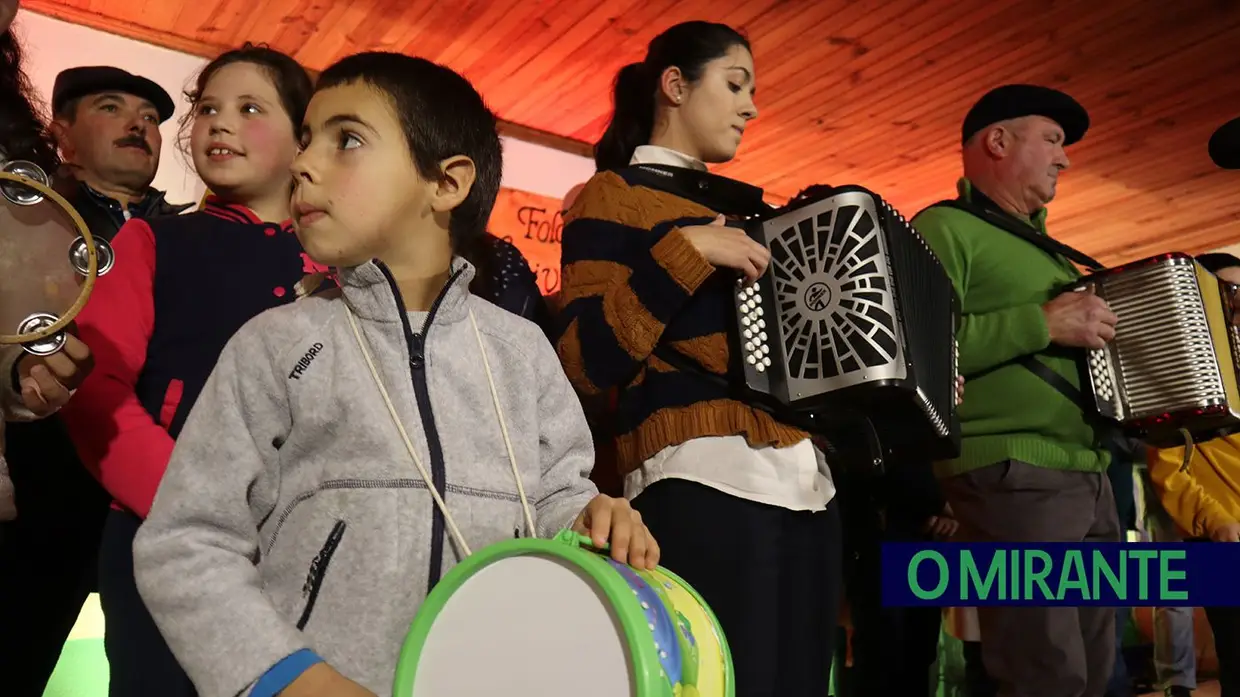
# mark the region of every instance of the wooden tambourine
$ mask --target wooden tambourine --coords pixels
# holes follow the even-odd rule
[[[66,341],[65,331],[88,301],[97,276],[105,274],[113,265],[114,255],[108,242],[94,238],[84,220],[66,199],[51,188],[48,176],[34,162],[10,161],[0,166],[0,345],[20,344],[27,352],[37,355],[49,355],[61,349]]]

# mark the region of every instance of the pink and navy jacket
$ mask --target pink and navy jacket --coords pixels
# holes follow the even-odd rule
[[[77,319],[80,337],[94,351],[96,368],[61,413],[81,458],[116,501],[114,506],[146,518],[170,457],[176,437],[226,343],[243,324],[264,311],[295,300],[295,284],[308,273],[327,270],[306,256],[288,221],[280,225],[260,221],[251,210],[209,196],[200,212],[127,222],[112,242],[117,259],[113,270],[99,279],[90,300]]]

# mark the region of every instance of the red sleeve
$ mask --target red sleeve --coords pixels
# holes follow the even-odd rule
[[[155,240],[149,224],[136,219],[126,222],[113,241],[116,262],[109,273],[99,278],[89,301],[77,318],[80,339],[89,346],[95,357],[95,369],[61,412],[82,461],[95,472],[106,490],[123,506],[145,519],[175,444],[168,432],[156,422],[139,401],[134,389],[143,368],[154,322],[153,281],[155,262]]]

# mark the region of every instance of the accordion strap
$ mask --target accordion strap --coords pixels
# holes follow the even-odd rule
[[[1063,376],[1032,355],[1026,355],[1016,361],[1059,392],[1066,398],[1078,406],[1087,414],[1091,413],[1094,409],[1092,405],[1087,404],[1083,394]]]
[[[1026,241],[1053,256],[1061,256],[1075,263],[1095,271],[1101,270],[1105,268],[1102,264],[1088,255],[1052,238],[1026,223],[1007,214],[960,199],[952,199],[933,204],[930,208],[939,207],[950,207],[967,212],[1009,233]]]
[[[773,209],[763,201],[764,191],[759,187],[708,172],[688,168],[649,164],[640,164],[621,169],[616,172],[629,183],[664,192],[698,203],[726,216],[746,218],[770,213]]]
[[[816,420],[812,414],[795,412],[773,402],[768,403],[754,394],[745,391],[723,376],[709,371],[697,361],[670,346],[659,344],[651,354],[683,373],[692,375],[712,383],[724,389],[729,398],[766,413],[781,423],[803,430],[814,436],[822,436],[823,440],[814,440],[827,455],[838,456],[860,449],[863,458],[868,464],[867,469],[880,472],[884,469],[883,447],[871,421],[859,415],[856,419],[846,418],[844,423],[827,423]]]
[[[655,347],[652,354],[682,373],[694,375],[724,389],[730,398],[753,408],[766,412],[774,418],[791,426],[814,433],[821,431],[821,425],[815,423],[811,417],[794,414],[787,410],[780,410],[774,405],[764,403],[739,389],[734,382],[720,375],[709,371],[697,361],[671,346],[660,344]]]

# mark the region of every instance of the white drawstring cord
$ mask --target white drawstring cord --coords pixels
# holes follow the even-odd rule
[[[401,420],[370,354],[369,350],[352,311],[346,303],[345,310],[353,332],[364,358],[388,410],[407,449],[436,504],[443,515],[450,533],[465,557],[472,553],[446,505],[425,468]],[[516,462],[514,453],[479,328],[471,308],[469,315],[481,353],[491,393],[518,491],[525,519],[532,536],[537,537],[537,532]]]
[[[494,405],[501,429],[503,439],[507,449],[509,459],[529,533],[533,538],[538,536],[531,510],[524,489],[522,480],[515,460],[515,456],[502,410],[483,341],[474,314],[471,308],[469,315],[483,359],[483,364],[487,377]]]

